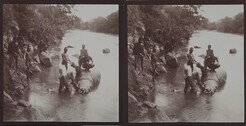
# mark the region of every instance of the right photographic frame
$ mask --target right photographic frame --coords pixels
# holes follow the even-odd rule
[[[236,4],[227,5],[219,4],[213,5],[205,4],[198,5],[127,5],[127,22],[128,56],[128,123],[149,123],[172,122],[234,122],[243,123],[245,118],[244,83],[244,4]]]

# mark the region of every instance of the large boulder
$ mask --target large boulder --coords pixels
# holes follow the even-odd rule
[[[237,53],[237,50],[234,48],[230,49],[229,52],[230,54],[234,54]]]
[[[13,102],[13,100],[11,96],[7,93],[4,91],[3,90],[4,99],[4,103],[9,102]]]
[[[41,72],[41,70],[39,66],[37,65],[39,64],[33,63],[32,62],[30,69],[32,73],[36,73]]]
[[[171,67],[173,68],[177,68],[179,66],[177,58],[173,53],[168,52],[166,55],[165,60],[166,58],[166,64]]]
[[[109,48],[105,48],[104,50],[103,48],[103,53],[105,54],[110,53],[110,49]]]
[[[17,104],[17,105],[21,106],[26,107],[30,106],[30,103],[24,100],[19,100]]]
[[[43,53],[39,54],[40,63],[45,66],[48,67],[52,66],[51,58],[50,57],[47,52],[41,52]]]
[[[198,46],[194,46],[194,48],[198,49],[202,48]]]

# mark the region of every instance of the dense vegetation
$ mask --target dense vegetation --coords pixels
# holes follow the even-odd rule
[[[128,6],[127,10],[128,12],[128,35],[133,36],[137,33],[141,33],[141,28],[143,32],[144,30],[146,35],[150,36],[151,40],[160,44],[165,47],[168,43],[176,47],[181,44],[188,41],[192,34],[194,30],[198,29],[199,26],[204,22],[205,18],[202,16],[198,14],[198,9],[201,7],[198,5],[181,5],[183,6],[175,5],[135,5],[131,6]]]
[[[231,33],[240,34],[244,34],[244,13],[242,12],[236,15],[232,18],[230,17],[226,17],[222,19],[217,22],[207,22],[207,25],[203,28],[210,30],[216,30],[220,32]]]
[[[3,23],[4,47],[4,51],[6,51],[6,47],[13,37],[13,36],[17,36],[19,43],[21,49],[27,41],[35,46],[43,40],[47,45],[55,44],[57,41],[61,40],[66,31],[67,30],[75,27],[80,24],[80,19],[74,15],[71,14],[71,10],[73,6],[69,5],[41,5],[15,4],[9,4],[3,6]],[[20,29],[18,30],[15,29]]]
[[[119,15],[118,11],[112,13],[106,17],[99,17],[95,18],[92,22],[84,22],[83,25],[83,29],[89,29],[91,31],[95,32],[99,32],[111,34],[118,34],[119,32]]]

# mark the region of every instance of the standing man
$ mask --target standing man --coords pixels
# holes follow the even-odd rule
[[[189,50],[189,53],[187,55],[187,60],[188,58],[187,65],[188,65],[192,68],[191,69],[193,73],[193,64],[198,62],[194,59],[194,55],[192,54],[193,52],[193,48],[192,46]]]
[[[153,72],[153,83],[155,80],[156,74],[158,74],[157,70],[156,72],[157,62],[157,56],[156,52],[157,54],[156,50],[156,46],[153,46],[150,56],[151,63]]]
[[[20,53],[20,50],[18,46],[17,37],[14,37],[12,42],[9,44],[8,49],[8,53],[10,57],[10,64],[9,64],[11,69],[12,66],[12,61],[14,61],[16,66],[16,69],[18,69],[18,57]]]
[[[66,68],[66,72],[68,68],[67,64],[70,62],[71,62],[68,57],[67,50],[68,52],[67,46],[66,48],[65,46],[64,51],[62,54],[62,66],[63,64]]]
[[[27,79],[28,83],[30,79],[30,76],[32,73],[30,69],[31,69],[31,58],[32,60],[31,53],[31,46],[29,45],[28,44],[26,52],[24,56],[25,62],[26,60],[27,74]]]
[[[137,68],[137,64],[140,59],[142,71],[143,69],[143,64],[144,52],[143,37],[140,37],[138,40],[138,42],[134,44],[133,50],[133,54],[135,58],[135,64],[134,62],[135,70]]]
[[[81,68],[82,62],[83,62],[82,59],[86,54],[88,52],[86,48],[85,50],[85,46],[86,45],[82,44],[82,49],[80,50],[80,54],[78,63],[80,68]]]

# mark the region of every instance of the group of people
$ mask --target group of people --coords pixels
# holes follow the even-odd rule
[[[153,77],[153,81],[155,81],[155,74],[157,74],[158,73],[156,69],[157,67],[157,46],[151,44],[151,40],[149,36],[145,35],[146,36],[141,35],[138,39],[138,42],[135,43],[133,47],[134,62],[134,66],[136,70],[137,68],[137,64],[140,62],[142,72],[144,68],[144,59],[145,57],[149,59],[151,63],[153,74],[154,72]]]
[[[218,59],[217,58],[214,54],[212,48],[211,50],[211,45],[208,45],[208,50],[206,50],[206,55],[204,59],[204,67],[207,69],[208,66],[212,72],[215,72],[215,69],[218,67],[213,67],[214,65],[219,63]],[[193,72],[194,67],[193,69],[193,65],[198,63],[195,59],[193,53],[192,55],[193,51],[193,47],[192,46],[189,50],[189,54],[188,52],[187,57],[188,61],[187,59],[187,66],[188,64],[191,68]]]
[[[95,65],[94,66],[92,58],[93,57],[89,56],[87,49],[86,49],[84,44],[82,44],[82,49],[80,51],[80,55],[78,59],[78,65],[80,69],[82,65],[83,69],[84,67],[85,72],[89,72],[91,68],[93,68]],[[64,65],[66,69],[67,72],[68,69],[68,63],[72,64],[71,60],[69,58],[67,53],[68,49],[68,47],[66,47],[65,46],[64,51],[62,54],[62,65]]]
[[[200,87],[202,84],[201,79],[198,74],[199,73],[193,73],[194,68],[194,64],[202,66],[195,60],[193,53],[193,48],[192,46],[189,50],[189,53],[187,55],[187,59],[188,59],[186,64],[191,67],[191,71],[189,74],[188,71],[185,71],[185,76],[186,74],[185,80],[185,84],[184,93],[187,93],[189,87],[194,87],[193,83],[194,84],[198,84]],[[218,68],[219,67],[220,67],[218,59],[214,54],[213,49],[211,49],[211,45],[208,45],[208,50],[206,50],[206,55],[204,59],[204,67],[203,67],[206,71],[208,67],[211,72],[217,72],[214,70]],[[203,74],[202,76],[204,76]]]
[[[9,56],[9,67],[12,69],[16,68],[15,69],[17,70],[19,67],[18,68],[18,63],[19,57],[23,57],[24,61],[25,60],[27,75],[27,81],[31,80],[30,79],[30,77],[32,73],[31,69],[32,61],[33,57],[31,53],[31,45],[27,44],[24,44],[23,40],[24,41],[23,37],[18,36],[14,36],[12,41],[9,44],[7,50],[7,52]],[[13,64],[15,64],[15,66],[14,68]]]

